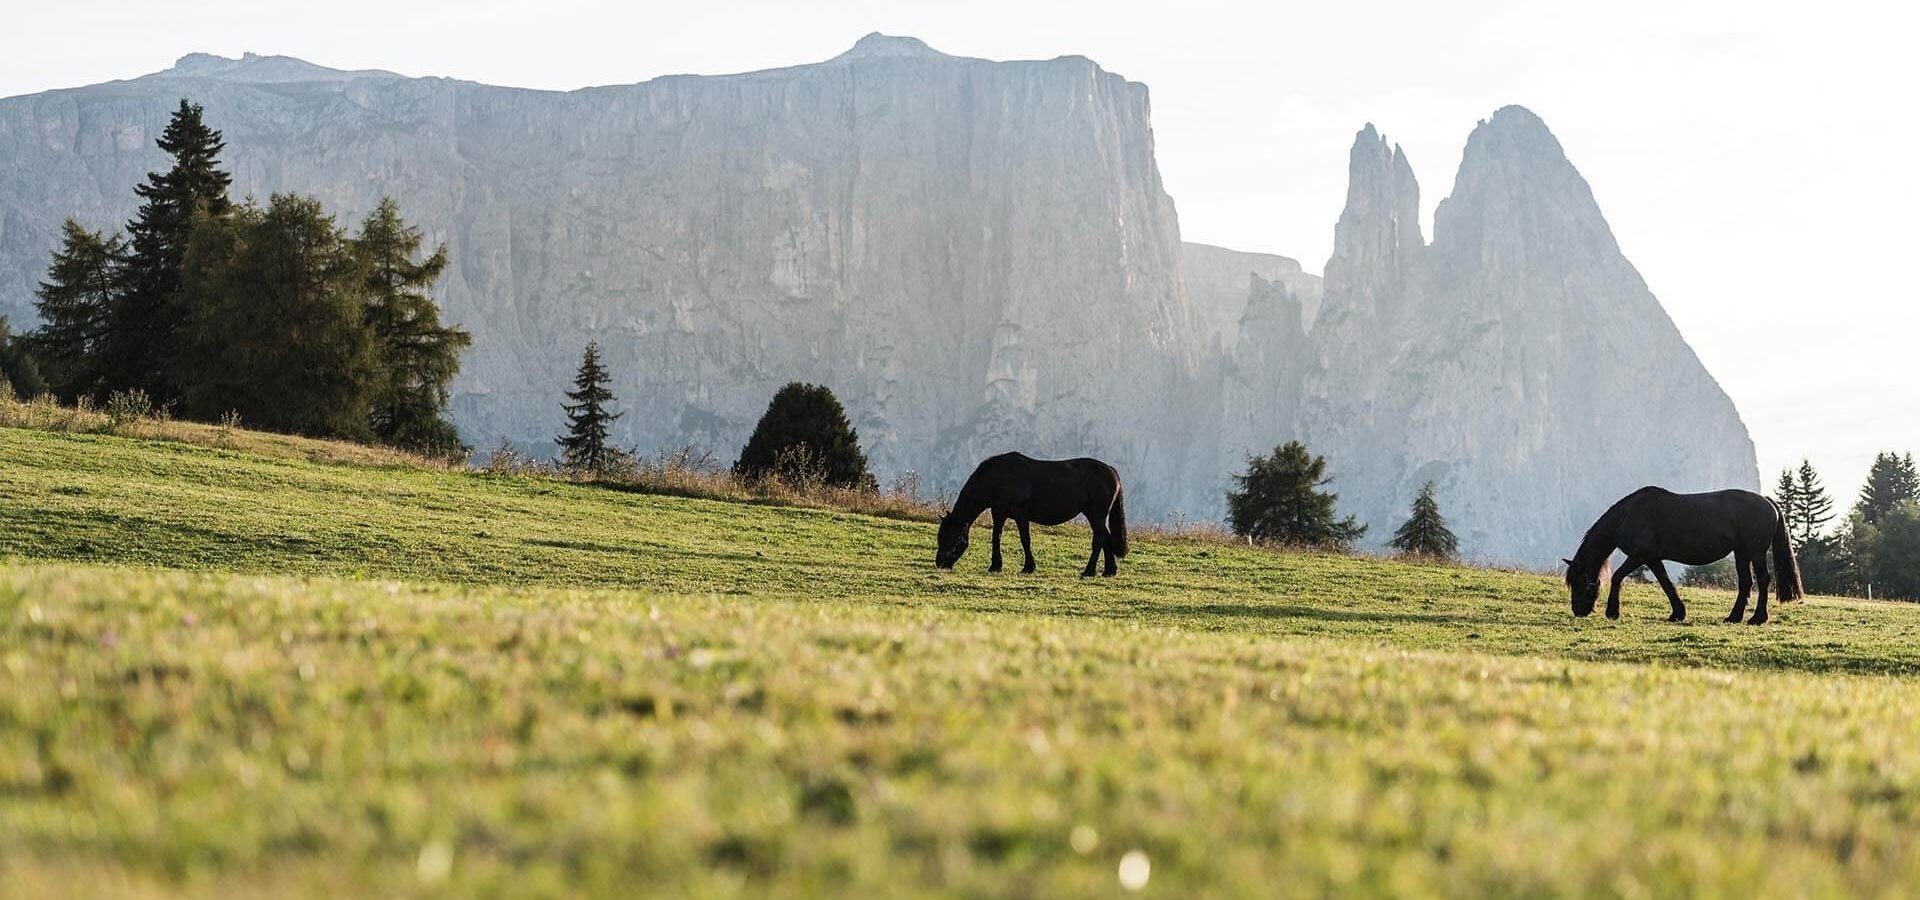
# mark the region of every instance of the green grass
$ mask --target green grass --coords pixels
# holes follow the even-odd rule
[[[1138,540],[1118,579],[1080,581],[1084,531],[1038,532],[1040,575],[985,575],[984,533],[957,573],[932,571],[932,526],[838,513],[638,495],[552,481],[321,463],[106,436],[0,429],[0,614],[0,880],[9,895],[653,895],[658,896],[1113,895],[1120,855],[1139,849],[1153,864],[1144,896],[1899,895],[1920,876],[1920,618],[1912,607],[1820,599],[1780,607],[1766,628],[1721,624],[1729,596],[1688,590],[1695,622],[1672,627],[1654,590],[1632,588],[1623,621],[1572,620],[1556,580],[1535,575],[1252,550],[1202,542]]]

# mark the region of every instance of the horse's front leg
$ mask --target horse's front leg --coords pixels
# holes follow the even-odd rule
[[[1617,620],[1620,615],[1620,595],[1624,581],[1629,575],[1643,564],[1637,557],[1629,556],[1624,562],[1621,568],[1613,574],[1605,614],[1608,619]]]
[[[1683,621],[1686,615],[1685,607],[1679,596],[1675,587],[1670,578],[1663,561],[1657,559],[1650,562],[1648,566],[1670,601],[1671,611],[1669,621],[1676,623]]]
[[[1037,567],[1035,558],[1032,551],[1031,546],[1028,520],[1024,518],[1017,518],[1015,520],[1024,555],[1023,574],[1031,574],[1035,572]]]
[[[1003,563],[1001,548],[1001,539],[1003,526],[1006,520],[1005,516],[996,511],[993,514],[993,527],[991,547],[992,551],[989,573],[997,573],[1001,571]]]

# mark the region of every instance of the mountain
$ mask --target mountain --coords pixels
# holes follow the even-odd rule
[[[1231,350],[1239,339],[1241,319],[1248,309],[1252,278],[1281,286],[1298,298],[1301,305],[1301,328],[1311,329],[1322,295],[1321,278],[1303,271],[1300,262],[1284,256],[1239,251],[1188,241],[1183,246],[1183,280],[1193,307],[1196,326],[1203,344],[1219,339],[1224,349]]]
[[[1541,119],[1521,107],[1506,107],[1478,125],[1470,137],[1450,196],[1437,207],[1431,245],[1421,235],[1418,186],[1406,157],[1369,126],[1358,134],[1350,158],[1350,188],[1325,274],[1325,300],[1310,339],[1312,361],[1304,380],[1297,431],[1316,451],[1328,455],[1343,509],[1357,513],[1377,539],[1398,524],[1422,482],[1434,480],[1443,509],[1465,545],[1486,558],[1540,562],[1560,556],[1610,502],[1646,483],[1686,490],[1759,487],[1753,445],[1730,399],[1701,364],[1616,242],[1587,184]]]
[[[197,54],[152,77],[0,101],[1,201],[0,298],[20,318],[63,216],[110,228],[132,214],[131,186],[162,161],[151,145],[179,97],[191,97],[226,136],[235,194],[313,193],[351,221],[388,194],[455,257],[439,289],[447,318],[474,332],[451,406],[464,437],[483,448],[503,439],[544,452],[562,424],[559,401],[584,343],[599,339],[623,410],[615,437],[644,451],[699,444],[730,460],[779,385],[796,380],[827,384],[846,402],[875,467],[884,475],[918,469],[936,487],[955,487],[980,457],[1013,447],[1044,455],[1100,454],[1126,471],[1144,512],[1216,502],[1185,486],[1214,463],[1153,435],[1199,428],[1190,398],[1198,348],[1181,282],[1177,218],[1155,167],[1147,90],[1079,57],[998,63],[943,55],[914,39],[872,35],[828,63],[720,77],[679,76],[561,93],[333,70],[267,56],[228,61]]]
[[[112,230],[134,213],[133,186],[165,161],[152,142],[183,95],[226,134],[235,195],[315,194],[349,226],[387,195],[454,258],[437,289],[446,319],[474,332],[450,408],[463,436],[482,450],[504,440],[544,454],[562,425],[560,402],[586,340],[600,341],[623,416],[613,437],[644,452],[694,445],[730,461],[777,387],[794,380],[828,384],[844,402],[881,480],[913,470],[935,491],[955,489],[979,458],[1010,448],[1046,456],[1100,455],[1122,468],[1137,520],[1219,518],[1228,477],[1250,453],[1298,436],[1331,458],[1343,504],[1385,534],[1428,476],[1474,558],[1542,564],[1561,554],[1603,502],[1646,481],[1686,488],[1754,485],[1753,450],[1736,415],[1615,245],[1588,190],[1543,125],[1520,109],[1501,110],[1476,133],[1430,247],[1422,238],[1412,166],[1369,127],[1354,146],[1352,186],[1323,282],[1289,258],[1184,243],[1155,161],[1148,90],[1078,56],[1005,63],[945,55],[912,38],[870,35],[831,61],[774,70],[552,92],[322,67],[287,57],[190,55],[168,70],[139,78],[0,100],[0,312],[25,324],[63,217]]]

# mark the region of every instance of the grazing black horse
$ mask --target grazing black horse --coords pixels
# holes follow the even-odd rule
[[[991,457],[980,464],[969,478],[939,527],[936,566],[950,570],[968,549],[971,526],[983,510],[991,509],[993,518],[993,550],[989,572],[1002,570],[1000,539],[1004,523],[1010,518],[1016,523],[1025,557],[1022,573],[1033,573],[1037,567],[1030,545],[1029,522],[1056,526],[1084,514],[1092,530],[1092,552],[1081,577],[1093,577],[1100,555],[1105,552],[1104,576],[1117,574],[1116,558],[1126,556],[1129,550],[1120,477],[1113,467],[1096,459],[1036,460],[1016,452]]]
[[[1726,621],[1741,621],[1753,583],[1758,582],[1758,602],[1749,624],[1766,623],[1769,582],[1767,552],[1771,548],[1781,602],[1802,598],[1803,590],[1785,521],[1771,500],[1749,491],[1733,490],[1681,495],[1656,487],[1645,487],[1616,502],[1590,527],[1573,559],[1565,560],[1573,614],[1583,617],[1592,613],[1611,553],[1617,548],[1626,554],[1625,563],[1613,575],[1606,610],[1607,618],[1618,619],[1621,582],[1641,565],[1650,568],[1672,604],[1669,621],[1681,622],[1687,613],[1662,562],[1667,559],[1691,566],[1710,564],[1732,553],[1738,575],[1739,596]]]

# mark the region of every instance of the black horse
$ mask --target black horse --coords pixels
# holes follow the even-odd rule
[[[1758,587],[1758,602],[1749,624],[1766,623],[1769,582],[1767,552],[1771,548],[1781,602],[1802,598],[1803,590],[1785,521],[1770,499],[1748,491],[1734,490],[1680,495],[1657,487],[1644,487],[1617,502],[1590,527],[1573,559],[1565,560],[1573,614],[1583,617],[1591,614],[1611,555],[1616,548],[1627,554],[1623,566],[1613,574],[1605,615],[1617,620],[1623,579],[1642,566],[1650,568],[1672,604],[1669,622],[1683,621],[1687,612],[1662,562],[1667,559],[1691,566],[1710,564],[1732,553],[1738,575],[1739,596],[1726,621],[1737,622],[1743,617],[1754,582]]]
[[[1121,483],[1116,469],[1096,459],[1036,460],[1016,452],[991,457],[980,464],[967,481],[939,527],[936,566],[950,570],[968,549],[970,528],[982,511],[991,509],[993,518],[993,550],[989,572],[1002,570],[1000,539],[1006,519],[1016,523],[1025,557],[1022,573],[1033,573],[1037,567],[1030,545],[1029,522],[1056,526],[1084,514],[1092,530],[1092,552],[1081,577],[1093,577],[1100,555],[1105,552],[1104,576],[1117,574],[1116,558],[1128,555],[1128,543]]]

